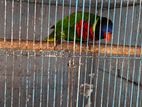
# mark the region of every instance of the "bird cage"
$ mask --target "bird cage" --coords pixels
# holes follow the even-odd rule
[[[142,15],[141,0],[1,0],[0,3],[0,60],[0,107],[123,107],[142,107],[142,67],[142,21],[141,19]],[[111,37],[107,38],[110,33]],[[106,20],[104,24],[102,20]]]

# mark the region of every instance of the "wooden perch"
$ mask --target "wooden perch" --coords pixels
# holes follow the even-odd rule
[[[69,44],[66,43],[68,42],[63,42],[61,46],[61,44],[56,44],[56,45],[55,47],[53,42],[50,43],[46,42],[39,43],[41,42],[38,41],[34,42],[34,43],[33,45],[33,41],[29,41],[23,40],[21,41],[17,40],[13,40],[13,42],[10,41],[12,40],[6,40],[5,43],[3,39],[0,39],[0,48],[4,49],[8,49],[25,50],[34,50],[38,51],[43,50],[58,50],[73,51],[74,47],[73,49],[74,45],[73,42],[69,42]],[[129,46],[122,47],[124,46],[120,45],[122,46],[113,45],[111,48],[111,45],[109,45],[105,46],[105,44],[101,44],[100,47],[100,51],[99,48],[99,44],[95,44],[94,48],[92,44],[89,44],[88,50],[85,43],[83,43],[82,46],[82,52],[86,52],[86,51],[94,53],[96,53],[100,52],[102,54],[107,53],[105,54],[120,55],[130,55],[128,54],[133,55],[140,56],[141,54],[141,47],[136,47],[136,48],[133,46],[132,45],[129,49]],[[80,52],[80,44],[78,43],[76,43],[75,48],[75,52]],[[111,50],[112,47],[112,52]]]

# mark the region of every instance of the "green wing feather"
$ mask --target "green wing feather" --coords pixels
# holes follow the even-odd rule
[[[56,40],[54,38],[55,36],[57,41],[58,40],[62,39],[61,38],[66,40],[73,41],[74,39],[74,35],[75,21],[75,13],[73,13],[69,16],[65,16],[63,20],[63,31],[61,31],[62,25],[62,20],[59,20],[56,24],[56,33],[54,29],[53,31],[49,36],[49,40],[48,37],[44,39],[48,41],[52,41]],[[94,14],[90,14],[90,24],[92,27],[95,21],[95,16]],[[83,16],[82,12],[77,12],[77,21],[78,21],[82,19],[82,14]],[[85,13],[84,14],[84,20],[87,21],[88,21],[89,15],[87,12]],[[76,36],[76,41],[80,41],[80,38]],[[69,30],[69,39],[68,36],[68,28]],[[69,29],[68,26],[69,22],[70,24]]]

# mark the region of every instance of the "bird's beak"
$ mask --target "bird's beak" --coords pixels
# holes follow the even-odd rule
[[[104,35],[104,39],[107,43],[108,42],[111,40],[111,32],[105,32]]]

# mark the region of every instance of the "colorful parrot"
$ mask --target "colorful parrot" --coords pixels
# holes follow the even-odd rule
[[[82,18],[83,13],[81,12],[77,12],[77,21],[75,24],[75,13],[73,13],[69,16],[65,16],[63,20],[63,30],[61,30],[62,24],[62,20],[59,20],[56,24],[56,34],[55,31],[55,25],[50,28],[54,30],[53,31],[49,36],[49,38],[47,37],[44,39],[47,41],[54,41],[54,37],[56,37],[56,41],[61,40],[61,38],[65,40],[74,41],[74,30],[76,26],[76,41],[79,42],[80,42],[81,34],[81,30],[82,24],[83,23],[82,37],[82,41],[87,41],[87,36],[89,36],[89,41],[93,41],[94,38],[95,40],[96,41],[102,39],[107,40],[105,41],[110,41],[112,32],[112,27],[113,25],[111,20],[104,17],[100,18],[100,16],[95,16],[94,14],[90,13],[90,21],[88,24],[89,13],[84,13],[84,19],[82,23]],[[70,20],[69,33],[69,38],[68,35],[68,24]],[[100,30],[100,25],[101,27],[101,33]],[[101,21],[101,25],[100,23]],[[100,38],[99,36],[100,34]]]

